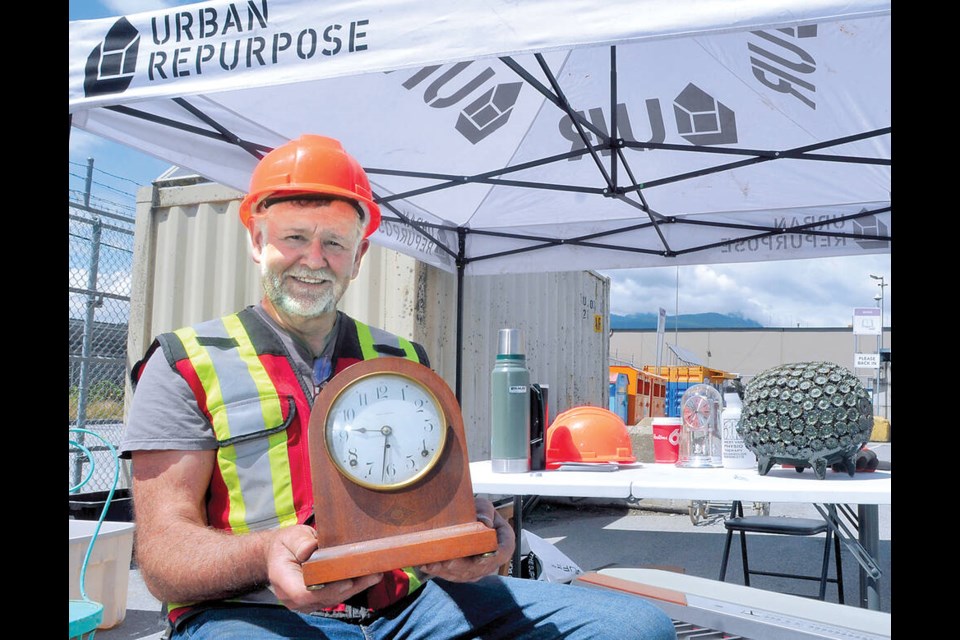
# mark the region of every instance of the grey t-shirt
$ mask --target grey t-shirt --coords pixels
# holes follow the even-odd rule
[[[126,458],[134,450],[216,450],[217,440],[212,425],[202,412],[192,391],[184,378],[171,367],[161,349],[157,349],[148,359],[134,393],[119,452]],[[260,304],[253,309],[277,333],[290,355],[296,371],[305,382],[305,388],[314,388],[312,377],[314,360],[308,347],[281,328],[266,312]],[[328,339],[321,357],[330,357],[336,340]],[[339,312],[330,336],[336,336],[341,317]]]

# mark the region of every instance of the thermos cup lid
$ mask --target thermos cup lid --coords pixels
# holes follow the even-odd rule
[[[524,354],[523,336],[520,329],[511,328],[499,329],[498,344],[498,355],[503,355]]]

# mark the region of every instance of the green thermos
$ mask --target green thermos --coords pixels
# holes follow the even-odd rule
[[[499,333],[498,348],[495,365],[491,373],[491,450],[492,472],[513,473],[528,472],[530,468],[530,398],[529,394],[530,376],[523,351],[522,336],[519,329],[501,329]]]

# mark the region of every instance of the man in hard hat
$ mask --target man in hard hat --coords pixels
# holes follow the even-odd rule
[[[491,557],[468,557],[328,583],[316,591],[305,588],[301,566],[318,547],[314,526],[323,527],[324,513],[315,514],[306,434],[314,395],[332,376],[360,360],[385,356],[404,357],[429,365],[423,346],[353,319],[337,310],[337,304],[357,272],[381,217],[364,170],[334,139],[307,134],[268,153],[255,168],[239,214],[249,233],[252,258],[261,268],[262,303],[221,318],[158,336],[133,372],[136,387],[120,452],[132,460],[137,565],[151,593],[166,604],[172,638],[259,640],[314,638],[615,638],[674,638],[671,619],[645,601],[613,593],[493,575],[513,555],[515,535],[487,499],[476,499],[477,519],[496,529],[500,549]]]

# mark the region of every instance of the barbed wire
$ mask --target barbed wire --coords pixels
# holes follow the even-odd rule
[[[135,197],[135,193],[124,191],[113,186],[93,179],[91,182],[91,187],[96,186],[105,189],[123,196],[132,198]],[[85,185],[86,176],[69,172],[68,173],[69,177],[84,181]],[[136,182],[130,181],[136,185]]]
[[[116,175],[98,168],[94,161],[94,172],[103,174],[110,177],[127,182],[138,187],[142,186],[138,181],[122,176]],[[72,161],[67,161],[72,165],[86,169],[88,165],[84,163],[80,163]],[[85,180],[85,176],[78,176],[84,178]]]
[[[135,217],[135,205],[108,200],[99,196],[90,195],[90,207],[127,217],[132,223]],[[69,189],[69,202],[79,205],[83,204],[84,193],[75,189]]]

